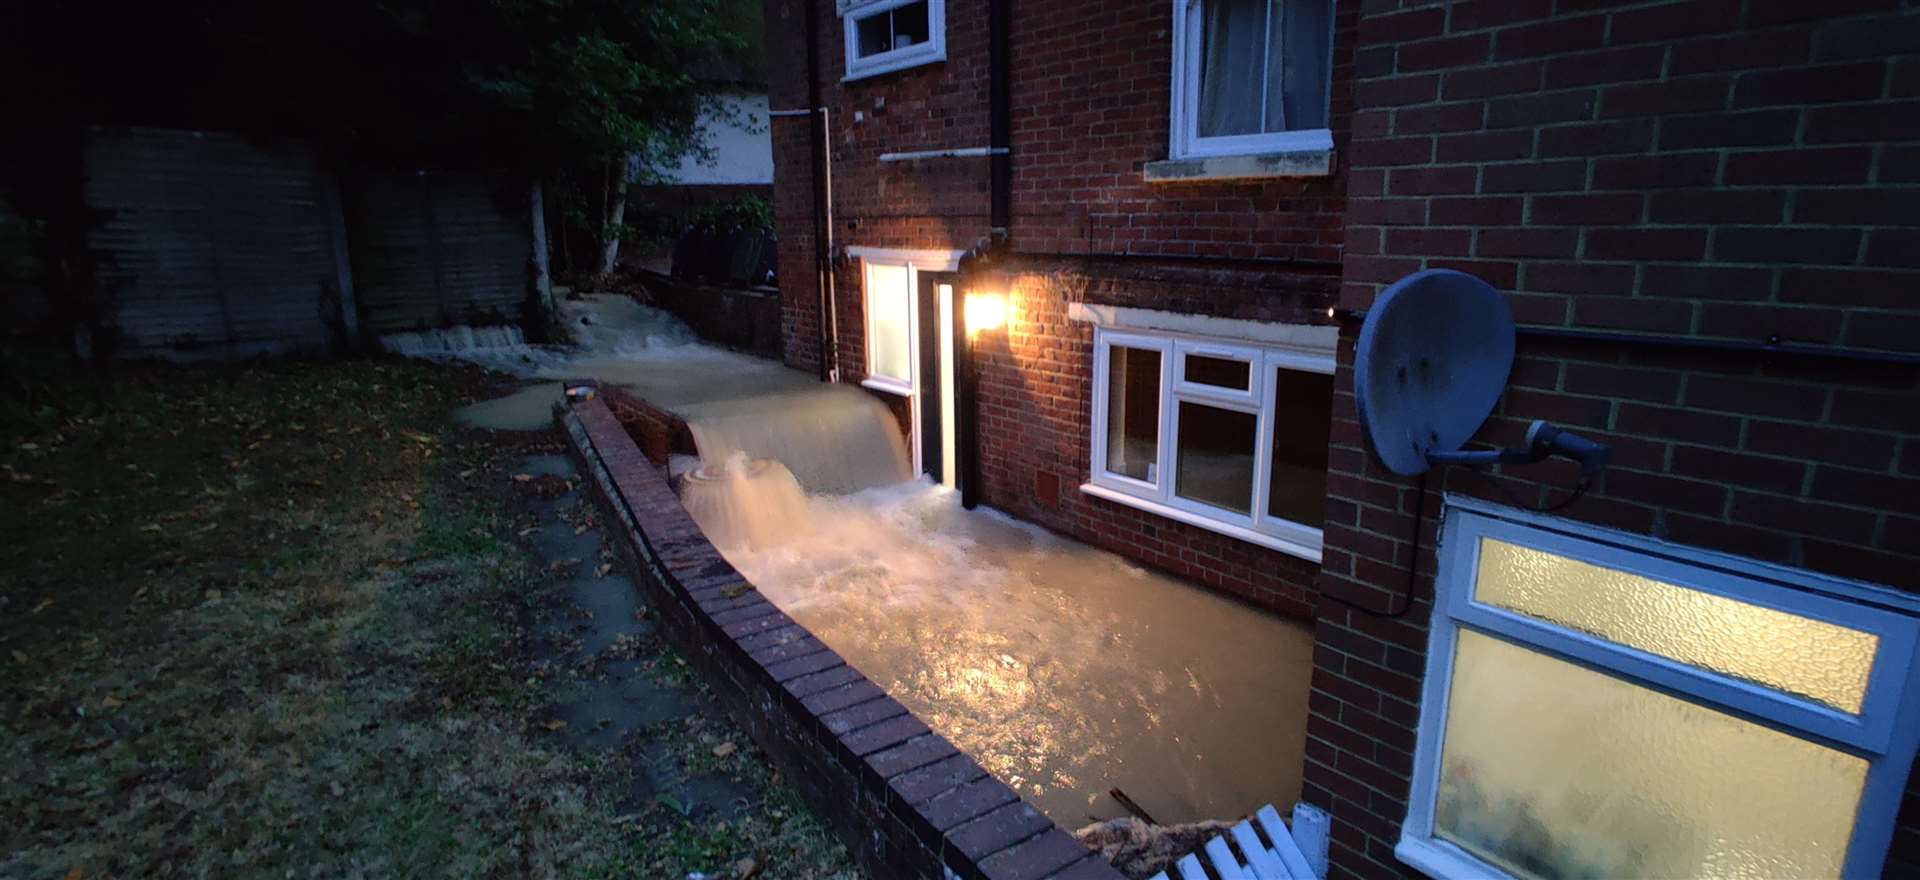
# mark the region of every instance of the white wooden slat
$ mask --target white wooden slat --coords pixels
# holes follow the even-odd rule
[[[1194,854],[1187,854],[1175,864],[1183,880],[1210,880],[1200,862]]]
[[[1166,872],[1162,871],[1152,876],[1149,880],[1170,880]]]
[[[1249,866],[1256,880],[1296,880],[1283,863],[1259,838],[1250,823],[1242,821],[1231,829],[1232,836],[1249,859]],[[1313,880],[1313,878],[1298,878],[1298,880]]]
[[[1299,878],[1311,878],[1315,876],[1309,863],[1272,805],[1266,805],[1256,812],[1256,817],[1262,828],[1273,842],[1276,853],[1292,875]]]
[[[1221,880],[1250,880],[1237,859],[1233,854],[1224,837],[1216,836],[1205,844],[1204,849]]]

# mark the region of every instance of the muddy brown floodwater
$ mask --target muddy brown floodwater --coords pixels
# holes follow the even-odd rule
[[[1309,629],[988,510],[960,509],[956,493],[922,480],[844,496],[808,495],[805,517],[785,541],[770,547],[721,546],[723,552],[763,593],[927,722],[1054,819],[1069,827],[1126,813],[1106,792],[1117,786],[1163,823],[1238,817],[1270,802],[1285,808],[1299,798],[1312,641]]]
[[[904,447],[877,401],[854,388],[828,388],[778,363],[702,345],[673,318],[620,297],[588,297],[565,304],[580,345],[564,350],[515,343],[476,347],[466,338],[402,340],[418,354],[461,357],[537,379],[589,377],[622,386],[690,420],[708,466],[748,459],[781,461],[780,472],[754,470],[755,479],[686,481],[695,491],[719,494],[687,500],[721,550],[763,593],[968,754],[1067,828],[1126,812],[1106,792],[1118,787],[1163,823],[1236,818],[1268,803],[1289,807],[1300,795],[1313,636],[1308,628],[988,510],[964,511],[952,491],[908,476]],[[533,429],[549,424],[560,385],[550,381],[456,413],[464,422],[500,429]]]

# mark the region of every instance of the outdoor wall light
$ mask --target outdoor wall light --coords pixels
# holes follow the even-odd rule
[[[1004,294],[968,293],[965,299],[964,308],[965,325],[969,334],[996,329],[1004,326],[1007,320],[1007,299]]]

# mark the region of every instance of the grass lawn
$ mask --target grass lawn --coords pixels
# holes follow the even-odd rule
[[[22,379],[17,368],[0,391],[0,815],[0,876],[628,876],[679,880],[692,870],[730,876],[854,878],[849,859],[739,734],[713,712],[647,732],[654,746],[681,754],[690,768],[738,779],[752,794],[732,816],[703,816],[666,795],[640,805],[620,802],[633,769],[622,753],[564,749],[538,714],[566,688],[565,676],[535,657],[527,627],[553,596],[549,572],[518,537],[526,524],[509,464],[553,435],[502,440],[452,427],[449,408],[498,389],[483,374],[385,360],[211,368],[123,367],[104,377]],[[622,648],[698,699],[699,688],[665,647],[651,640]]]

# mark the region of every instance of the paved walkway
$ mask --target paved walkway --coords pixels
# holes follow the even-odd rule
[[[528,626],[533,653],[557,700],[537,711],[535,722],[573,751],[631,763],[630,784],[620,809],[637,814],[662,803],[696,821],[736,816],[754,798],[753,788],[726,775],[690,769],[686,745],[689,738],[705,747],[731,751],[716,731],[726,729],[722,710],[656,638],[656,629],[631,580],[616,569],[597,522],[598,513],[580,492],[573,462],[560,455],[538,455],[521,460],[513,473],[528,477],[517,517],[522,535],[554,575]]]

